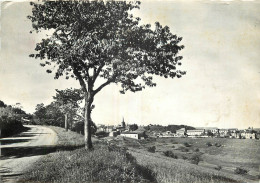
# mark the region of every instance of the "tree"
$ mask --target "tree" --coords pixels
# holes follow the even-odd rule
[[[207,134],[208,136],[213,137],[215,135],[209,130],[208,129]]]
[[[42,102],[41,104],[37,104],[36,106],[34,115],[38,118],[41,123],[43,119],[44,120],[45,117],[46,119],[46,108]]]
[[[131,124],[130,126],[129,124],[129,129],[130,131],[134,131],[138,129],[138,125],[136,124]]]
[[[121,84],[121,88],[120,92],[123,94],[127,91],[135,92],[140,91],[146,86],[153,87],[157,85],[153,80],[153,75],[160,76],[167,78],[179,78],[187,72],[176,69],[181,63],[182,56],[178,56],[178,52],[185,47],[179,44],[182,39],[171,33],[168,26],[162,27],[159,22],[155,22],[155,28],[151,30],[151,25],[139,25],[140,18],[132,15],[131,10],[139,8],[140,2],[112,1],[80,1],[45,1],[39,4],[31,2],[32,7],[32,16],[28,16],[32,23],[33,31],[39,32],[42,30],[51,30],[52,34],[36,44],[35,53],[30,55],[30,57],[42,59],[41,66],[47,66],[47,73],[55,72],[55,79],[58,79],[61,75],[66,75],[66,79],[71,78],[78,80],[84,95],[85,107],[85,123],[84,127],[86,148],[92,149],[91,132],[91,107],[95,97],[103,88],[112,83]],[[57,67],[50,67],[53,65]]]
[[[3,108],[7,107],[7,106],[1,99],[0,102],[0,107],[4,107]]]
[[[74,89],[70,88],[72,89],[58,90],[56,90],[56,96],[53,97],[58,105],[61,112],[64,114],[65,118],[65,128],[67,132],[68,130],[68,118],[70,114],[70,118],[71,117],[77,113],[77,111],[80,107],[79,105],[80,103],[83,99],[82,93],[80,89]]]

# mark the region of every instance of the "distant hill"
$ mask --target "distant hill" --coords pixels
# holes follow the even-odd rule
[[[166,126],[158,125],[151,125],[143,127],[148,131],[153,132],[162,132],[171,131],[172,133],[176,133],[176,130],[178,130],[182,128],[185,128],[187,130],[192,130],[196,128],[190,126],[184,125],[170,125]]]

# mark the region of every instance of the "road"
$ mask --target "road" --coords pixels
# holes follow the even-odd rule
[[[0,182],[6,182],[11,183],[16,182],[17,178],[21,175],[35,162],[42,156],[51,152],[55,151],[55,147],[57,140],[57,135],[54,131],[49,128],[41,126],[25,125],[25,127],[28,127],[28,130],[13,137],[5,138],[0,139]]]

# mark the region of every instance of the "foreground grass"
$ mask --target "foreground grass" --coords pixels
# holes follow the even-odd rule
[[[38,161],[20,178],[19,182],[59,183],[67,182],[71,183],[80,182],[154,182],[153,176],[149,169],[143,168],[142,166],[138,165],[134,157],[127,153],[125,149],[109,146],[105,143],[93,138],[95,150],[90,151],[78,147],[84,146],[84,136],[70,131],[66,132],[63,128],[50,126],[52,127],[48,127],[54,130],[57,134],[58,138],[57,146],[63,148],[57,148],[57,152],[52,153],[44,156]]]
[[[96,146],[95,150],[91,151],[88,151],[83,148],[75,150],[70,152],[66,151],[50,154],[46,156],[36,163],[22,178],[19,182],[49,182],[55,183],[57,182],[61,183],[62,182],[109,182],[144,182],[153,181],[151,173],[147,169],[143,168],[137,164],[134,158],[123,150],[119,150],[110,148],[107,146],[103,145],[101,146]]]

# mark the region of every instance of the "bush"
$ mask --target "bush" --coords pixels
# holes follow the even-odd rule
[[[165,151],[163,152],[165,156],[170,157],[176,159],[178,159],[177,155],[176,155],[171,151]]]
[[[212,143],[211,142],[207,142],[206,144],[208,147],[212,146]]]
[[[148,152],[155,153],[156,147],[154,146],[150,147],[148,147]]]
[[[217,143],[215,143],[216,148],[217,147],[221,147],[221,144]]]
[[[175,148],[174,144],[172,147],[173,148]]]
[[[183,161],[184,160],[189,159],[185,156],[182,156]]]
[[[248,170],[241,168],[238,167],[233,171],[237,174],[241,174],[241,175],[249,173],[248,172]]]
[[[185,147],[179,147],[178,149],[183,152],[189,152],[189,149]]]
[[[1,137],[5,137],[13,135],[22,131],[26,129],[27,128],[23,127],[22,122],[15,117],[2,116],[1,115],[0,120]]]
[[[102,131],[98,131],[100,132],[96,132],[96,136],[100,138],[105,137],[106,137],[110,134],[109,133]]]
[[[221,170],[222,168],[222,166],[218,165],[218,166],[214,168],[217,170]]]
[[[185,142],[184,145],[186,147],[192,147],[190,146],[192,145],[187,142]]]
[[[197,148],[193,151],[198,152],[200,151],[199,148]]]
[[[198,165],[201,160],[200,155],[196,154],[195,154],[190,158],[190,162],[193,164],[194,164]]]

